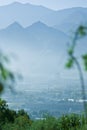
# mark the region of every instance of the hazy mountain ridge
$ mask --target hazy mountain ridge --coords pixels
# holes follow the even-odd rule
[[[16,52],[19,56],[22,53],[21,60],[23,55],[24,61],[26,56],[28,55],[32,56],[33,62],[37,64],[36,66],[38,66],[38,63],[41,59],[41,63],[39,71],[40,72],[41,72],[43,68],[50,71],[51,70],[53,71],[55,68],[55,73],[57,68],[58,69],[57,65],[62,63],[60,63],[60,62],[63,57],[64,61],[66,60],[67,43],[71,40],[67,35],[67,31],[73,27],[72,29],[74,29],[75,25],[77,27],[82,21],[82,23],[86,22],[86,18],[87,10],[86,8],[76,8],[66,9],[58,11],[54,11],[46,8],[42,6],[37,6],[29,4],[21,4],[16,2],[12,4],[0,7],[0,13],[1,19],[0,23],[1,27],[4,27],[4,29],[1,29],[0,32],[0,42],[2,43],[0,46],[1,47]],[[87,46],[84,38],[84,45],[80,43],[77,47],[79,46],[79,49],[77,49],[78,54],[82,53],[80,52],[85,52],[87,51],[86,46]],[[50,63],[52,68],[50,70],[50,67],[49,69]],[[36,75],[38,70],[37,68],[37,72],[35,67]],[[26,68],[28,68],[29,64],[28,63]],[[85,21],[84,22],[83,17],[85,17]],[[46,65],[45,67],[42,65],[44,64]],[[27,58],[25,62],[26,64],[27,60]],[[30,66],[32,66],[32,61],[31,64]],[[64,28],[62,27],[66,27],[66,29]],[[43,59],[45,60],[42,61],[42,58]],[[42,66],[43,66],[42,69],[41,66]],[[3,13],[3,18],[2,16]],[[58,31],[61,30],[63,31]],[[61,27],[60,25],[61,23]],[[50,58],[50,62],[49,60]]]
[[[49,109],[54,111],[55,113],[59,111],[64,111],[65,106],[66,106],[67,110],[67,112],[72,108],[73,111],[76,106],[76,102],[73,97],[77,96],[76,97],[80,98],[75,91],[76,90],[77,91],[80,86],[78,73],[76,68],[72,69],[68,71],[66,70],[65,65],[67,61],[67,50],[68,48],[67,43],[71,43],[72,41],[67,34],[69,34],[69,30],[71,29],[72,31],[76,29],[79,25],[79,24],[83,24],[86,23],[87,17],[87,9],[85,8],[75,8],[62,10],[58,11],[54,11],[46,8],[42,6],[37,6],[29,4],[22,4],[15,2],[15,3],[8,5],[0,7],[0,19],[1,17],[0,24],[0,49],[2,48],[7,54],[10,52],[15,53],[18,59],[12,61],[12,70],[23,73],[23,81],[19,82],[17,86],[16,85],[16,89],[23,92],[22,94],[18,93],[18,95],[13,95],[12,99],[12,95],[6,92],[6,96],[5,98],[8,102],[12,103],[14,99],[16,104],[12,104],[14,109],[15,107],[17,110],[17,104],[22,108],[29,110],[29,106],[31,111],[36,110],[36,111],[41,109],[44,110],[43,106],[47,105],[46,109],[49,110]],[[80,40],[78,43],[76,48],[77,58],[80,59],[80,54],[87,52],[87,37],[85,38]],[[71,102],[75,103],[75,107],[69,107],[69,105],[66,105],[68,103],[72,104],[71,103]],[[55,105],[60,103],[58,102],[62,102],[64,105],[59,104],[61,107]],[[67,87],[67,90],[71,90],[71,92],[67,92],[66,89]],[[63,91],[59,91],[60,88]],[[55,109],[59,107],[59,110]],[[52,106],[53,106],[55,107],[53,109]],[[34,92],[31,91],[34,90]],[[50,104],[51,107],[49,107]],[[45,99],[44,97],[45,94]],[[61,101],[60,99],[61,96]]]
[[[50,10],[52,9],[48,9],[42,6],[37,6],[29,4],[23,4],[16,2],[14,3],[12,3],[12,4],[0,7],[0,15],[2,20],[0,21],[0,25],[1,27],[0,28],[2,28],[6,27],[15,21],[16,21],[21,24],[21,25],[25,27],[30,25],[35,22],[40,20],[41,18],[50,13],[54,11]],[[2,15],[3,13],[3,17]]]
[[[19,23],[15,22],[7,27],[7,28],[0,30],[0,41],[1,39],[4,40],[8,39],[10,41],[17,41],[15,42],[19,41],[19,45],[22,41],[23,44],[23,42],[27,43],[27,45],[31,44],[31,46],[34,42],[34,47],[36,43],[37,48],[40,46],[44,47],[43,46],[44,44],[46,48],[47,45],[49,49],[51,46],[51,44],[53,48],[57,48],[58,50],[59,46],[62,46],[58,43],[65,44],[65,40],[66,41],[68,40],[68,36],[66,34],[51,27],[49,27],[45,24],[39,21],[37,22],[26,28],[23,28]]]
[[[28,3],[27,4],[23,4],[16,2],[14,3],[8,5],[2,6],[0,8],[0,18],[1,16],[0,24],[0,28],[4,28],[16,21],[24,27],[25,27],[29,26],[38,21],[40,21],[48,25],[49,26],[54,26],[52,27],[56,26],[58,30],[58,26],[60,30],[64,31],[62,27],[63,24],[65,27],[66,23],[67,23],[71,24],[71,28],[73,23],[73,25],[77,24],[78,25],[83,23],[87,23],[87,8],[84,8],[78,7],[56,11],[52,10],[42,6],[33,5]],[[68,31],[70,29],[69,27]],[[3,17],[2,15],[3,13]]]
[[[58,25],[53,26],[57,29],[59,29],[64,32],[70,34],[68,33],[74,32],[77,28],[78,26],[83,25],[87,25],[87,8],[71,8],[73,9],[68,9],[66,10],[66,14],[67,16],[66,17],[62,22],[57,24]],[[67,11],[71,12],[70,13],[70,15],[67,15],[69,13]]]
[[[51,27],[49,27],[45,24],[39,21],[26,28],[23,28],[20,24],[16,22],[7,27],[7,28],[0,30],[0,43],[2,43],[0,46],[0,48],[2,48],[7,51],[7,50],[12,52],[16,53],[20,60],[19,64],[18,66],[22,69],[21,72],[23,72],[26,74],[28,73],[30,77],[34,76],[35,80],[37,79],[37,81],[38,82],[40,82],[40,79],[47,80],[50,76],[50,79],[53,73],[53,76],[56,72],[57,65],[58,66],[60,66],[60,60],[66,51],[65,49],[66,47],[66,42],[68,41],[68,37],[66,34]],[[35,74],[38,77],[36,78]],[[27,57],[29,58],[24,58]],[[15,62],[14,65],[15,67]],[[39,76],[39,80],[38,78]],[[33,79],[32,77],[31,79]]]

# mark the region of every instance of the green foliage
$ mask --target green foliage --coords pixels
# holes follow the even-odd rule
[[[82,56],[84,64],[85,69],[87,72],[87,54],[86,54]]]
[[[76,114],[64,115],[61,117],[57,118],[50,116],[46,116],[45,118],[37,120],[31,120],[27,113],[23,110],[20,110],[17,112],[9,109],[8,106],[5,101],[0,99],[0,130],[20,130],[18,129],[23,130],[79,130],[79,129],[84,127],[86,120],[84,116],[81,116]],[[84,130],[86,129],[82,129],[80,130]]]
[[[68,68],[71,68],[73,65],[73,59],[71,57],[66,64],[67,69]]]
[[[79,116],[75,114],[70,114],[72,115],[65,115],[61,117],[59,121],[60,127],[62,130],[70,130],[72,128],[76,129],[76,128],[81,126],[80,117]]]
[[[77,60],[76,56],[74,56],[75,48],[77,43],[77,40],[79,40],[81,38],[87,35],[87,27],[86,26],[83,26],[82,25],[78,27],[75,33],[72,43],[71,43],[70,47],[69,47],[67,52],[69,56],[69,59],[68,62],[66,63],[66,66],[67,68],[71,68],[73,66],[73,64],[75,64],[75,59]],[[87,54],[85,54],[82,56],[83,62],[84,62],[84,67],[87,72]],[[73,58],[73,57],[75,57]],[[78,62],[79,63],[79,62]],[[80,64],[79,65],[80,65]]]
[[[4,84],[0,83],[0,93],[2,93],[3,89],[3,85]]]
[[[68,53],[70,55],[74,54],[73,53],[73,48],[69,48]]]
[[[11,82],[15,80],[15,76],[14,76],[13,72],[12,72],[7,68],[7,64],[10,62],[7,56],[5,56],[0,50],[0,93],[2,93],[5,87],[5,86],[9,86],[8,82],[6,81],[11,81]]]
[[[9,109],[7,104],[5,103],[7,102],[1,99],[0,100],[0,124],[5,124],[7,122],[13,122],[16,116],[16,112],[12,110]]]
[[[29,127],[31,125],[32,121],[31,122],[30,118],[27,113],[23,110],[21,110],[17,112],[8,108],[8,105],[5,103],[7,102],[1,99],[0,100],[0,130],[2,130],[2,128],[8,125],[9,126],[13,126],[12,127],[14,126],[15,129],[15,125],[19,130],[20,126],[22,128],[23,126],[23,128],[28,125]],[[8,128],[10,127],[6,127]]]
[[[13,123],[9,123],[11,122],[7,123],[7,122],[2,126],[2,130],[20,130],[18,129],[23,130],[30,130],[30,127],[32,122],[28,117],[24,115],[24,116],[15,117],[15,119]]]
[[[22,109],[17,112],[17,117],[24,116],[25,116],[29,119],[30,119],[29,115],[26,113],[28,112],[26,112]]]
[[[87,130],[87,124],[83,126],[79,129],[77,130]]]
[[[14,128],[13,130],[17,129],[15,130],[19,130],[20,127],[20,130],[24,130],[28,128],[30,128],[30,121],[27,116],[23,115],[25,116],[20,116],[16,118],[13,125]],[[16,127],[15,128],[15,126],[16,126]]]
[[[46,119],[34,121],[34,122],[31,126],[30,130],[58,130],[58,120],[56,118],[48,116]]]
[[[2,100],[0,97],[0,111],[1,111],[8,108],[8,105],[7,105],[5,100]]]
[[[75,48],[77,44],[77,39],[78,41],[81,37],[82,38],[87,35],[87,27],[83,26],[79,26],[75,33],[74,37],[71,44],[68,49],[68,53],[67,51],[69,58],[69,59],[66,65],[67,68],[70,68],[75,64],[79,73],[80,83],[81,83],[82,95],[83,102],[84,110],[86,117],[87,120],[87,106],[86,108],[87,105],[85,101],[86,100],[85,85],[83,74],[82,68],[80,63],[76,56],[75,55]],[[83,54],[85,55],[81,54],[83,55],[82,58],[84,63],[84,67],[87,72],[87,54]]]
[[[81,25],[80,27],[79,25],[79,28],[77,30],[78,35],[82,37],[83,36],[87,35],[87,27]]]

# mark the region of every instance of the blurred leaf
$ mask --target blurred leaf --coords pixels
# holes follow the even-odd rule
[[[7,80],[8,76],[8,71],[4,68],[3,67],[2,71],[1,75],[2,73],[2,78],[5,80]]]
[[[73,59],[70,58],[66,64],[66,65],[67,68],[71,68],[73,65],[73,61],[74,63]]]
[[[3,65],[0,61],[0,71],[2,71],[3,67]]]
[[[4,88],[4,86],[1,82],[0,85],[0,92],[1,94]]]
[[[10,86],[8,85],[13,84],[11,83],[15,81],[15,79],[14,73],[12,73],[7,67],[7,63],[9,62],[9,58],[0,51],[0,95],[3,90],[5,86]]]
[[[86,54],[81,57],[86,60],[87,60],[87,54]]]
[[[86,54],[82,56],[84,64],[85,69],[87,72],[87,54]]]
[[[73,54],[73,49],[71,48],[69,49],[68,50],[68,54],[71,55]]]
[[[8,76],[9,73],[8,68],[7,70],[1,62],[0,65],[0,75],[4,81],[5,80],[7,79],[9,75]]]
[[[81,25],[78,29],[79,30],[77,30],[79,35],[81,36],[85,36],[87,34],[86,29],[87,28]]]

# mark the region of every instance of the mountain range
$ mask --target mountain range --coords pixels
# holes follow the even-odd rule
[[[63,46],[63,43],[64,45],[66,41],[67,43],[68,37],[65,33],[64,33],[58,30],[48,26],[45,24],[39,21],[35,23],[28,27],[24,28],[19,24],[16,22],[15,22],[7,27],[7,28],[1,30],[0,33],[0,40],[3,40],[6,44],[6,40],[9,40],[11,44],[14,40],[16,45],[16,42],[19,42],[19,45],[23,43],[25,43],[26,46],[30,46],[28,45],[35,47],[35,46],[38,47],[46,48],[47,47],[53,49],[53,48],[57,49],[61,46]],[[56,48],[55,47],[56,45]]]
[[[56,11],[52,10],[42,6],[39,6],[30,4],[26,3],[28,4],[23,4],[16,2],[13,3],[9,5],[3,6],[0,7],[0,28],[4,28],[13,23],[16,21],[21,25],[24,27],[26,27],[32,25],[32,24],[38,22],[36,21],[40,21],[49,26],[52,26],[56,28],[56,29],[60,29],[60,30],[65,32],[70,31],[72,30],[73,32],[73,28],[78,26],[79,24],[83,24],[87,23],[87,8],[84,8],[78,7]]]
[[[0,7],[0,44],[1,42],[0,47],[8,53],[8,52],[12,52],[16,54],[19,58],[19,60],[15,62],[14,60],[13,63],[13,67],[15,70],[18,66],[18,71],[20,70],[24,75],[28,75],[32,81],[31,80],[32,83],[37,82],[41,82],[39,81],[45,80],[48,82],[57,79],[54,77],[58,76],[60,77],[61,73],[65,73],[64,70],[64,66],[67,60],[67,43],[69,43],[72,41],[69,36],[73,34],[74,33],[70,34],[70,33],[75,31],[76,28],[81,24],[86,24],[87,20],[87,9],[85,8],[76,8],[66,9],[58,11],[56,11],[46,8],[42,6],[38,6],[29,4],[23,4],[15,2],[9,5],[3,6]],[[84,38],[84,40],[80,40],[78,45],[77,46],[77,53],[79,57],[79,54],[87,52],[87,43],[86,45],[87,38]]]
[[[12,93],[8,90],[3,94],[3,98],[8,102],[10,107],[17,110],[21,108],[29,112],[34,113],[34,118],[35,116],[36,110],[38,114],[41,113],[41,110],[46,110],[55,114],[62,113],[69,111],[73,112],[75,108],[77,113],[78,104],[78,102],[81,97],[80,92],[80,88],[79,75],[76,67],[74,66],[71,70],[66,69],[65,64],[67,63],[68,59],[67,51],[69,46],[72,42],[75,31],[79,25],[83,25],[87,23],[87,8],[73,8],[55,11],[42,6],[33,5],[29,4],[23,4],[15,2],[11,4],[3,6],[0,6],[0,49],[7,55],[11,62],[7,64],[6,68],[7,67],[15,73],[21,74],[23,76],[23,80],[16,80],[17,84],[15,86],[16,93]],[[87,53],[87,37],[82,38],[84,39],[79,39],[76,46],[75,50],[75,54],[82,65],[83,65],[81,58],[83,54]],[[87,74],[84,70],[84,77],[87,82]]]
[[[44,76],[45,76],[46,79],[46,75],[49,77],[48,75],[52,75],[52,74],[56,73],[56,69],[62,57],[66,52],[65,47],[66,49],[66,43],[69,39],[67,35],[64,33],[58,30],[48,26],[45,24],[39,21],[25,28],[20,25],[19,23],[15,22],[7,27],[7,28],[0,30],[0,44],[0,48],[2,48],[6,51],[8,52],[12,52],[16,53],[20,60],[18,61],[20,61],[19,65],[17,64],[18,67],[22,69],[21,71],[25,73],[25,76],[29,71],[29,75],[31,74],[40,76],[40,78]],[[14,65],[15,67],[15,62]],[[20,65],[21,63],[21,67]]]

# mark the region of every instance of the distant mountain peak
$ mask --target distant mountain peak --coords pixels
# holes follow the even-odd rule
[[[22,2],[15,1],[14,3],[13,1],[13,4],[18,5],[18,4],[27,5],[35,5],[28,2],[24,2],[26,3]]]
[[[16,1],[11,4],[16,4],[14,5],[19,4],[21,3]]]
[[[17,1],[14,2],[10,4],[7,5],[11,5],[18,6],[23,4],[20,2],[15,2]]]
[[[28,2],[24,3],[22,2],[18,2],[16,1],[8,5],[20,6],[21,5],[30,6],[43,8],[48,9],[50,8],[48,8],[42,5],[33,4]],[[51,9],[49,10],[51,10],[54,11]]]
[[[12,28],[20,28],[20,29],[24,27],[22,26],[16,21],[14,22],[7,27],[10,28],[8,27]]]
[[[29,27],[37,27],[38,29],[38,27],[42,28],[45,27],[49,27],[47,25],[40,21],[38,21],[34,23]]]
[[[24,3],[15,1],[15,2],[12,3],[12,5],[21,5],[30,4],[28,3]],[[10,4],[9,3],[9,5],[10,5]]]

